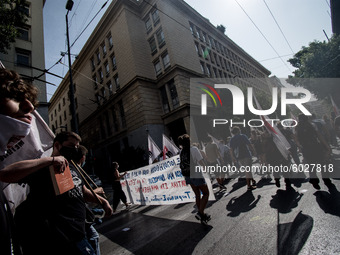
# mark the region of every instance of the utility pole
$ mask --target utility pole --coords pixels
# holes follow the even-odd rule
[[[71,58],[70,48],[69,35],[68,16],[69,11],[71,11],[74,3],[72,0],[68,0],[66,6],[67,11],[66,16],[66,23],[67,41],[68,53],[69,73],[69,78],[70,82],[69,89],[70,109],[72,118],[71,121],[71,127],[72,131],[78,134],[79,132],[78,128],[78,124],[76,116],[75,102],[74,93],[74,86],[72,77]]]

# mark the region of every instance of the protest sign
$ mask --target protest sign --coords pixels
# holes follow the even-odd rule
[[[195,195],[190,186],[187,185],[179,167],[180,159],[178,155],[155,164],[149,165],[132,171],[128,171],[123,180],[121,180],[122,188],[126,195],[129,202],[134,204],[149,205],[164,205],[184,203],[191,202],[195,202]],[[215,200],[214,194],[212,188],[211,182],[209,178],[205,178],[210,192],[209,200]]]

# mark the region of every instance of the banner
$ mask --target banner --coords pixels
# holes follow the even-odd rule
[[[179,154],[180,153],[180,149],[166,136],[163,133],[163,160],[167,158],[170,158],[174,156]]]
[[[6,154],[0,156],[0,170],[7,166],[11,164],[22,160],[33,159],[49,156],[51,155],[52,151],[54,135],[47,125],[41,117],[38,112],[34,111],[32,114],[31,128],[30,133],[11,148],[7,150]],[[28,185],[22,184],[18,184],[14,183],[10,184],[4,185],[4,192],[6,196],[12,211],[14,213],[15,209],[21,202],[25,200],[29,191]]]
[[[177,204],[191,202],[195,202],[195,195],[190,186],[187,186],[184,178],[179,167],[180,159],[179,155],[169,159],[131,171],[128,171],[121,182],[122,188],[126,195],[128,201],[134,204],[149,205],[162,205]],[[210,192],[209,200],[215,200],[215,197],[212,188],[211,182],[209,178],[205,178]]]
[[[161,150],[159,148],[151,137],[152,136],[148,135],[148,142],[149,158],[149,164],[152,164],[157,158],[158,160],[159,155],[161,154]]]

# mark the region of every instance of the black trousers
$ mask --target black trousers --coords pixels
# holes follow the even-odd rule
[[[124,203],[128,202],[127,201],[126,196],[121,186],[120,181],[114,181],[112,185],[113,193],[113,210],[116,210],[117,207],[120,201],[120,200]]]

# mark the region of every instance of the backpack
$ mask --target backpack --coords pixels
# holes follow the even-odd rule
[[[180,168],[183,176],[190,176],[190,173],[191,169],[194,169],[194,164],[191,165],[190,162],[194,163],[190,150],[190,148],[186,148],[188,149],[183,149],[180,154]]]

